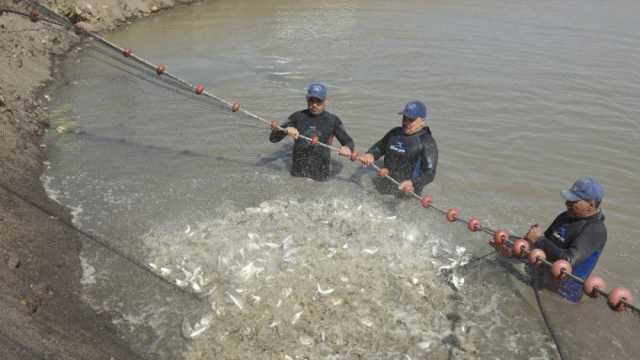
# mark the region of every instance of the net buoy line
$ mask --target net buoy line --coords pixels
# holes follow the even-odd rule
[[[42,17],[40,13],[34,10],[29,13],[24,12],[11,9],[0,9],[0,17],[5,13],[9,13],[22,16],[27,17],[33,22],[43,21],[43,22],[52,24],[64,27],[66,27],[66,24],[53,20]]]
[[[628,309],[640,316],[640,309],[633,304],[633,296],[627,288],[616,287],[609,292],[605,291],[605,283],[603,279],[594,275],[584,279],[573,274],[571,264],[564,260],[557,260],[552,263],[546,260],[546,255],[542,249],[530,249],[529,243],[524,237],[512,235],[508,230],[496,230],[481,224],[480,220],[474,217],[466,218],[461,217],[459,208],[443,209],[434,205],[432,196],[427,195],[422,197],[413,191],[405,193],[419,201],[424,209],[431,209],[445,216],[448,222],[465,224],[470,232],[483,232],[493,237],[489,244],[497,251],[511,253],[520,258],[527,257],[530,264],[534,266],[544,266],[549,269],[554,278],[559,280],[568,278],[582,284],[585,294],[594,297],[605,297],[609,306],[616,311],[623,311]],[[156,72],[157,76],[166,76],[199,95],[210,98],[226,106],[233,112],[238,112],[270,126],[271,130],[286,131],[273,120],[268,120],[256,114],[241,108],[240,103],[236,101],[230,102],[221,97],[206,91],[204,85],[200,84],[195,85],[167,71],[164,64],[157,65],[133,53],[132,48],[123,48],[92,32],[85,29],[78,24],[72,24],[66,19],[65,23],[72,27],[80,34],[86,35],[110,48]],[[297,136],[313,145],[323,147],[335,152],[339,152],[339,147],[320,142],[317,136],[309,137],[301,135]],[[400,182],[391,177],[388,169],[380,167],[374,163],[370,165],[379,174],[400,188]],[[150,273],[184,292],[197,295],[170,282],[149,268],[134,261],[130,260]],[[352,162],[359,159],[357,151],[353,151],[349,157]],[[30,14],[30,18],[35,21],[39,20],[42,16]],[[66,224],[89,237],[94,237],[76,228],[71,224]],[[48,13],[54,14],[59,18],[65,18],[47,9]],[[120,253],[123,258],[130,259],[126,254]],[[44,9],[39,3],[34,5]]]

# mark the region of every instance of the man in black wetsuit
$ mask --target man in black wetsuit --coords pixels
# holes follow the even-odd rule
[[[590,177],[584,177],[577,180],[571,189],[562,191],[561,194],[566,201],[567,210],[556,217],[553,222],[544,233],[538,225],[532,226],[526,236],[533,248],[540,248],[546,253],[547,259],[552,262],[559,259],[563,259],[571,263],[575,275],[583,278],[587,278],[596,265],[605,245],[607,238],[607,232],[604,222],[604,215],[600,209],[600,205],[604,195],[604,190],[600,183]],[[564,297],[569,300],[575,302],[579,301],[582,295],[582,288],[580,284],[569,279],[560,281],[556,290]]]
[[[342,145],[339,151],[339,155],[349,157],[354,149],[355,145],[352,139],[347,133],[340,119],[335,115],[325,110],[327,103],[327,89],[323,84],[314,83],[309,86],[307,94],[307,109],[293,113],[281,127],[285,128],[286,132],[277,129],[272,131],[269,138],[272,143],[278,142],[287,136],[295,139],[293,150],[293,161],[291,171],[291,176],[308,177],[319,181],[326,180],[330,172],[330,149],[318,145],[314,145],[298,137],[301,134],[310,138],[317,136],[319,141],[330,145],[335,136]]]
[[[388,169],[390,176],[400,182],[400,190],[405,193],[414,192],[420,195],[424,186],[432,182],[435,176],[438,158],[437,146],[429,128],[425,126],[425,120],[427,113],[427,107],[420,101],[413,101],[408,103],[399,115],[403,115],[402,122],[402,127],[396,127],[392,129],[380,140],[369,149],[366,154],[360,157],[360,161],[367,167],[384,155],[384,168]],[[380,193],[390,193],[397,192],[395,185],[387,179],[377,178],[373,180]]]

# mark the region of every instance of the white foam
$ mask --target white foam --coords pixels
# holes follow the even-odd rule
[[[81,227],[80,215],[84,210],[82,206],[78,205],[76,206],[72,206],[70,207],[71,211],[71,218],[72,224],[73,224],[77,227]]]
[[[52,183],[55,177],[47,175],[43,173],[40,178],[46,193],[49,198],[59,204],[61,204],[59,200],[61,196],[61,192],[53,188]]]
[[[96,284],[95,272],[96,272],[95,268],[89,262],[87,258],[80,256],[82,271],[82,276],[80,282],[82,285],[87,286]]]

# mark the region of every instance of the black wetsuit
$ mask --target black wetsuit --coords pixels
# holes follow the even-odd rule
[[[380,140],[370,148],[367,152],[373,155],[376,160],[384,155],[384,167],[390,170],[390,176],[399,181],[411,180],[413,184],[416,194],[421,194],[423,187],[433,181],[435,176],[438,158],[438,152],[436,143],[428,127],[422,129],[416,133],[411,135],[406,135],[401,127],[396,127],[391,130]],[[394,191],[398,188],[387,179],[379,179],[377,184],[378,190],[384,193],[389,193]]]
[[[537,240],[534,247],[544,250],[548,260],[552,262],[559,259],[564,259],[572,264],[574,275],[585,279],[595,267],[607,240],[607,232],[604,222],[604,215],[600,211],[589,218],[572,218],[565,211],[557,217],[545,232],[543,237]],[[562,280],[558,285],[558,292],[564,297],[574,302],[580,300],[582,293],[581,285],[573,280]]]
[[[307,109],[293,113],[286,122],[280,126],[284,128],[289,127],[294,127],[298,130],[300,134],[310,138],[317,135],[320,142],[328,144],[332,144],[334,135],[342,145],[348,147],[353,151],[355,146],[353,140],[347,133],[341,121],[337,116],[326,111],[318,115],[312,115]],[[293,151],[293,161],[291,171],[292,176],[308,177],[317,180],[324,180],[329,176],[330,170],[330,149],[320,146],[312,145],[306,140],[300,138],[295,141]],[[270,141],[275,143],[280,141],[287,136],[286,132],[275,130],[271,132]]]

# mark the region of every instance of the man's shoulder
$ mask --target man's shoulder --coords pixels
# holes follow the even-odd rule
[[[305,117],[309,116],[308,111],[309,110],[303,109],[302,110],[296,111],[292,113],[289,117],[289,119],[299,118],[301,117]]]
[[[570,222],[572,220],[569,216],[567,211],[564,211],[557,215],[554,221],[554,223],[558,223],[562,222],[562,223],[566,222]]]
[[[601,212],[603,211],[599,211],[598,213],[587,219],[587,225],[589,225],[594,228],[599,229],[606,232],[606,226],[604,222],[605,218],[603,213]]]
[[[306,109],[302,109],[291,114],[288,119],[293,122],[296,126],[300,126],[304,123],[308,122],[312,117],[308,110]]]
[[[336,115],[326,110],[325,110],[322,115],[325,119],[333,121],[337,123],[341,123],[341,119]]]

